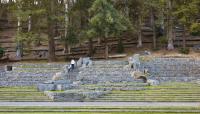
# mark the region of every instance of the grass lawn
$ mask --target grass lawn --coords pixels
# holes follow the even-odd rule
[[[0,114],[123,114],[121,113],[126,114],[196,114],[200,113],[200,107],[0,107]]]
[[[1,114],[200,114],[198,113],[167,113],[157,112],[159,113],[153,112],[108,112],[104,113],[98,112],[48,112],[50,113],[46,112],[48,113],[44,112],[34,112],[36,113],[25,112],[21,113],[23,112],[17,113],[8,113],[2,112],[4,113],[0,113]]]

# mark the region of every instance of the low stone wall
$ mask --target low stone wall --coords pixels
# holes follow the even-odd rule
[[[48,96],[52,101],[63,102],[82,102],[86,99],[95,99],[103,95],[105,95],[111,93],[111,91],[94,91],[82,90],[84,91],[76,90],[66,90],[68,91],[65,91],[61,92],[63,91],[58,92],[54,91],[46,91],[44,92],[46,96]]]
[[[153,78],[162,81],[190,81],[195,80],[200,78],[200,61],[198,60],[193,59],[189,58],[152,58],[145,60],[145,56],[143,60],[142,58],[140,61],[141,63],[140,68],[141,70],[148,69],[148,70],[150,74],[150,78]]]

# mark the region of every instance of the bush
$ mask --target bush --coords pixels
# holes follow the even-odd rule
[[[0,46],[0,58],[2,58],[4,56],[5,52],[4,48],[1,48]]]
[[[124,52],[124,48],[121,38],[118,42],[117,51],[119,53],[123,53]]]
[[[189,48],[180,48],[179,51],[180,53],[185,54],[189,54],[190,50]]]
[[[191,35],[196,36],[200,36],[200,23],[193,23],[190,28],[190,31]]]
[[[167,38],[164,36],[163,36],[159,38],[159,41],[162,47],[165,48],[168,42]]]

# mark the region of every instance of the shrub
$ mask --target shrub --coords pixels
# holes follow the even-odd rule
[[[180,48],[179,51],[180,53],[185,54],[189,54],[190,50],[189,48]]]
[[[5,53],[5,52],[4,48],[0,47],[0,58],[2,58]]]
[[[159,41],[162,47],[165,48],[168,42],[167,38],[164,36],[163,36],[159,38]]]
[[[121,38],[118,42],[117,51],[119,53],[123,53],[124,52],[124,48]]]
[[[191,35],[196,36],[200,36],[200,23],[193,23],[190,28],[190,31]]]

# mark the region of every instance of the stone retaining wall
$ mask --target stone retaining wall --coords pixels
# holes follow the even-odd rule
[[[141,64],[140,68],[141,70],[148,69],[149,73],[150,73],[150,77],[153,78],[163,81],[188,81],[195,80],[200,78],[200,61],[198,60],[193,59],[189,58],[152,58],[149,60],[141,60]]]

